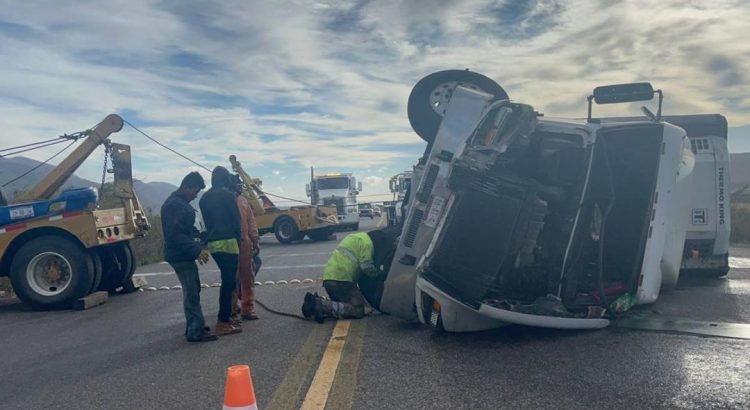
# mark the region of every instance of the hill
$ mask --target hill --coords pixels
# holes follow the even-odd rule
[[[134,189],[143,207],[154,214],[158,214],[162,204],[171,192],[178,188],[174,185],[163,182],[148,182],[134,181]],[[0,183],[4,183],[27,171],[41,162],[24,157],[0,158]],[[3,188],[5,194],[10,200],[21,192],[28,190],[36,184],[55,167],[45,163],[37,170],[25,177]],[[100,183],[92,181],[74,175],[63,185],[63,189],[92,186],[99,189]]]

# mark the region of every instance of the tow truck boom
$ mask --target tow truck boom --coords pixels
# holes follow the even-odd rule
[[[110,114],[101,122],[92,129],[85,132],[86,137],[81,145],[78,147],[41,181],[31,189],[17,198],[15,202],[25,202],[42,200],[51,198],[54,194],[76,171],[80,166],[98,146],[104,143],[111,134],[120,131],[123,126],[123,119],[118,115],[114,114]]]

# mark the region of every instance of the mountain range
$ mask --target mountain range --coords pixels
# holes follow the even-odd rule
[[[175,185],[163,182],[144,182],[136,180],[134,184],[134,189],[144,209],[149,210],[153,214],[158,214],[162,204],[171,193],[178,188]],[[8,158],[0,157],[0,184],[3,184],[40,164],[38,161],[24,157],[18,157]],[[54,169],[53,165],[45,164],[28,175],[2,188],[3,192],[8,200],[12,200],[17,194],[26,191],[41,181],[43,177]],[[101,182],[96,182],[73,175],[63,184],[63,189],[83,187],[94,187],[99,188]]]

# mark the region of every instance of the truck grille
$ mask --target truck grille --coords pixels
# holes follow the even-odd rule
[[[423,218],[424,212],[420,209],[415,209],[414,215],[410,222],[406,235],[404,242],[404,245],[407,247],[412,248],[416,237],[419,226]]]
[[[425,182],[422,189],[419,193],[417,197],[419,201],[426,204],[431,194],[438,175],[439,170],[439,166],[432,164],[434,165],[430,165],[429,169],[425,177]]]
[[[335,206],[337,210],[337,215],[342,215],[346,214],[346,210],[344,207],[344,203],[343,198],[337,198],[333,197],[335,198],[323,198],[323,205],[330,206]]]

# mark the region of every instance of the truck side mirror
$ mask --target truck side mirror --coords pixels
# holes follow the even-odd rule
[[[306,194],[309,198],[311,195],[311,189],[310,184],[306,184],[305,188],[306,190]]]
[[[363,189],[363,187],[362,182],[358,182],[357,184],[357,188],[360,193]]]

